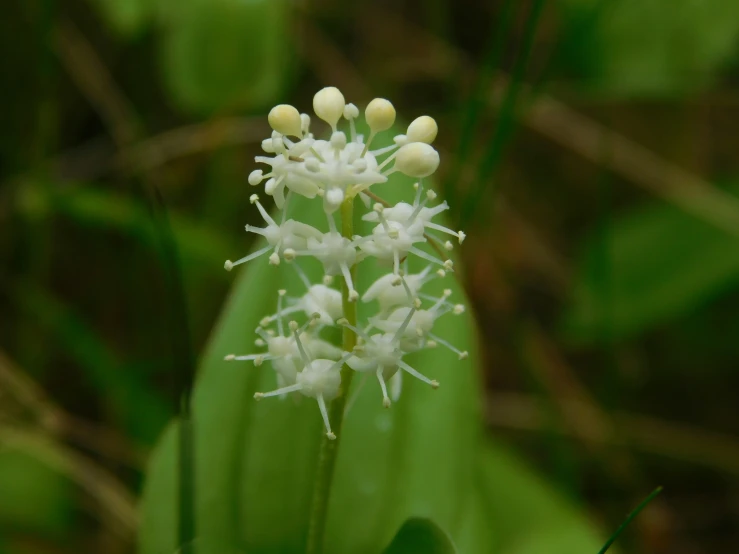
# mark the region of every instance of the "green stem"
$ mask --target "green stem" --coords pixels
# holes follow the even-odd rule
[[[336,440],[329,440],[324,433],[321,445],[315,485],[313,495],[306,550],[306,554],[322,554],[323,549],[328,510],[328,506],[339,444],[342,438],[342,426],[347,395],[354,372],[345,364],[341,372],[341,388],[337,397],[329,406],[329,419],[336,436]],[[353,238],[353,197],[349,197],[341,206],[341,220],[342,236],[349,239]],[[344,280],[342,286],[342,297],[343,315],[351,325],[357,326],[357,303],[349,301],[349,288]],[[354,332],[345,326],[343,332],[343,350],[350,353],[356,345],[357,338]],[[353,281],[356,281],[356,264],[350,268]]]

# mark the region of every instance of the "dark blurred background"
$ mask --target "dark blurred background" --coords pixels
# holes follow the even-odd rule
[[[612,530],[651,487],[662,484],[666,491],[635,521],[623,546],[625,552],[689,554],[739,551],[739,179],[739,3],[722,0],[499,1],[441,0],[342,2],[334,0],[8,0],[0,20],[0,184],[0,552],[28,553],[132,552],[137,502],[147,453],[176,409],[169,280],[172,264],[152,213],[157,189],[164,199],[183,272],[188,323],[196,353],[207,339],[231,282],[222,261],[247,250],[249,237],[239,230],[252,215],[246,178],[268,129],[265,114],[272,105],[287,101],[307,111],[315,89],[332,84],[361,107],[376,95],[391,99],[406,122],[426,112],[437,118],[442,165],[438,184],[469,237],[462,250],[469,301],[479,323],[487,390],[485,417],[489,431],[514,443],[557,490],[587,507],[586,517]]]

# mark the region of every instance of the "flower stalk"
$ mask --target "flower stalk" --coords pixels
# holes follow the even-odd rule
[[[338,450],[341,438],[346,401],[354,372],[345,364],[341,371],[341,392],[332,402],[329,410],[329,417],[338,433],[337,439],[331,440],[324,435],[321,444],[310,515],[306,554],[321,554],[323,550],[328,511],[328,506]],[[341,222],[342,236],[351,240],[353,233],[353,203],[354,197],[350,196],[341,205]],[[357,322],[357,303],[349,300],[349,289],[346,283],[342,283],[342,304],[344,316],[354,327]],[[342,340],[344,352],[353,352],[357,342],[356,333],[346,325],[343,329]],[[350,269],[352,279],[356,282],[356,263]]]

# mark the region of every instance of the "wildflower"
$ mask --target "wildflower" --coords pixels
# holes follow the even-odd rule
[[[266,349],[260,353],[226,356],[226,360],[252,362],[256,367],[269,360],[277,376],[277,389],[254,394],[256,399],[298,393],[317,400],[328,438],[335,439],[326,404],[340,394],[343,378],[355,372],[375,374],[381,390],[384,407],[399,399],[403,372],[435,388],[440,385],[407,363],[406,354],[442,345],[462,359],[468,355],[433,331],[440,316],[464,313],[464,305],[449,302],[451,291],[447,290],[438,298],[422,292],[427,282],[445,277],[454,267],[445,252],[454,249],[453,240],[461,245],[466,235],[439,223],[437,218],[450,207],[444,202],[436,203],[436,193],[424,186],[424,180],[436,171],[441,159],[432,145],[439,131],[435,119],[424,115],[412,121],[404,133],[393,136],[390,144],[373,149],[373,145],[395,124],[397,112],[390,101],[377,97],[366,106],[363,116],[370,132],[366,137],[356,131],[361,111],[334,87],[323,88],[313,97],[314,114],[331,128],[327,138],[316,138],[311,131],[311,117],[288,104],[275,105],[267,117],[273,133],[261,143],[265,154],[254,159],[267,168],[252,170],[247,180],[252,187],[264,184],[264,192],[273,198],[280,215],[273,220],[255,194],[250,197],[265,223],[265,227],[246,226],[246,232],[262,235],[267,244],[236,262],[226,261],[226,270],[269,253],[270,264],[291,263],[304,287],[301,296],[287,297],[287,290],[279,290],[276,311],[259,321],[257,346]],[[358,196],[367,208],[361,219],[373,225],[365,236],[339,230],[335,219],[340,207]],[[371,190],[397,172],[416,179],[409,201],[389,205]],[[322,203],[327,224],[322,228],[287,218],[287,209],[294,194]],[[360,294],[355,278],[354,269],[368,258],[374,258],[392,268]],[[357,340],[350,353],[328,342],[321,335],[325,329],[338,325]],[[344,313],[345,301],[354,302],[360,299],[365,303],[376,302],[377,311],[361,324],[355,320],[354,308]],[[306,257],[317,260],[323,268],[323,278],[313,283],[300,266]],[[409,258],[422,259],[429,264],[416,274],[409,271]],[[295,319],[284,325],[285,317],[306,318],[301,327]],[[343,293],[331,287],[334,277],[338,277]]]
[[[259,400],[266,397],[281,395],[298,391],[302,394],[316,399],[326,428],[328,438],[333,440],[337,437],[331,430],[326,403],[337,396],[341,382],[340,369],[344,362],[350,357],[352,353],[347,353],[337,361],[326,359],[310,359],[301,340],[297,322],[291,320],[289,324],[304,367],[296,376],[294,384],[288,385],[266,393],[258,392],[254,394],[254,399]]]

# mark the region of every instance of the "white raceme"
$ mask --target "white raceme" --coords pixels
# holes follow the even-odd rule
[[[226,270],[269,253],[269,262],[275,266],[284,261],[292,265],[304,287],[293,298],[280,289],[275,313],[265,316],[256,330],[259,353],[225,356],[226,361],[249,361],[258,367],[268,360],[276,374],[277,389],[254,395],[258,399],[298,392],[317,401],[329,439],[335,438],[329,419],[329,403],[342,392],[342,370],[375,374],[386,408],[400,396],[402,372],[435,388],[440,385],[403,360],[408,353],[442,345],[462,359],[468,355],[432,331],[437,320],[447,314],[462,314],[464,306],[450,302],[450,289],[437,298],[421,291],[430,280],[445,278],[454,266],[445,252],[453,249],[452,237],[460,245],[466,236],[433,220],[448,208],[446,202],[437,203],[435,192],[423,188],[421,180],[433,174],[440,164],[439,154],[432,145],[439,131],[434,118],[419,116],[388,146],[370,149],[377,136],[393,127],[397,111],[387,99],[377,98],[368,103],[363,115],[370,132],[366,138],[357,132],[360,109],[348,102],[336,87],[325,87],[314,96],[313,107],[316,116],[331,128],[326,140],[313,137],[310,116],[285,103],[274,107],[267,117],[273,133],[261,143],[266,155],[255,158],[268,169],[254,169],[247,178],[252,187],[264,183],[264,192],[273,198],[280,214],[273,219],[255,194],[250,197],[265,223],[264,227],[247,225],[245,231],[263,236],[267,245],[238,260],[225,262]],[[344,236],[336,222],[341,207],[359,197],[367,210],[362,219],[372,225],[368,235]],[[373,186],[384,182],[397,171],[417,180],[408,196],[410,201],[390,205],[371,191]],[[286,216],[291,199],[295,194],[321,203],[327,220],[324,230]],[[390,269],[363,292],[356,290],[354,269],[372,258]],[[376,307],[376,313],[363,322],[348,321],[344,308],[359,300]],[[322,338],[325,329],[339,327],[356,336],[345,351]],[[311,282],[301,266],[304,259],[315,259],[322,265],[324,275],[320,282]],[[429,264],[417,274],[408,272],[408,258],[424,259]],[[302,327],[296,320],[285,323],[287,318],[305,317]],[[342,292],[331,285],[336,281],[341,285]]]

